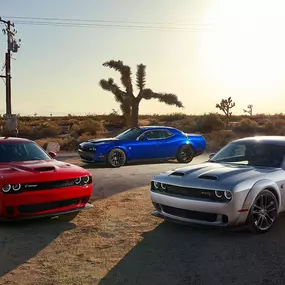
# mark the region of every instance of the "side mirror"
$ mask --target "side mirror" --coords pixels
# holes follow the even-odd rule
[[[217,153],[210,153],[209,158],[210,159]]]
[[[56,157],[56,153],[51,151],[48,153],[51,158],[54,159]]]

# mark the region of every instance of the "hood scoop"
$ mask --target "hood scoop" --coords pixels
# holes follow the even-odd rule
[[[214,181],[218,179],[218,177],[217,176],[207,175],[202,175],[198,177],[199,179],[212,180]]]
[[[170,176],[178,176],[182,177],[186,174],[182,172],[172,172],[174,173],[170,174]]]
[[[55,167],[38,167],[33,169],[38,172],[39,172],[54,171],[55,169]]]

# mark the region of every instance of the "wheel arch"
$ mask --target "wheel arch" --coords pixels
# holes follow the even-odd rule
[[[280,211],[281,207],[281,196],[280,191],[278,186],[274,181],[267,179],[263,179],[258,181],[253,185],[253,186],[248,193],[246,197],[242,208],[245,209],[250,209],[255,199],[260,192],[264,190],[268,190],[272,192],[276,197],[278,204],[278,212]]]
[[[119,149],[123,151],[124,151],[124,152],[126,156],[126,162],[128,159],[128,153],[125,147],[121,146],[111,146],[107,151],[105,156],[105,160],[107,163],[108,157],[110,152],[115,149]]]
[[[181,147],[186,146],[187,146],[191,147],[195,155],[196,153],[195,147],[193,143],[189,141],[182,141],[184,142],[180,143],[177,151],[176,156],[178,155],[181,148]]]

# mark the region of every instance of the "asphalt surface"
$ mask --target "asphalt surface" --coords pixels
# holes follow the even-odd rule
[[[166,162],[162,163],[152,162],[138,164],[134,164],[128,165],[118,168],[113,168],[107,167],[103,165],[91,165],[87,164],[82,166],[92,173],[94,184],[93,196],[97,198],[105,198],[118,193],[140,187],[149,185],[152,178],[156,175],[162,172],[173,169],[181,167],[188,165],[189,164],[183,164],[174,161],[170,162]],[[68,160],[79,160],[79,156],[75,153],[71,153],[69,154],[61,154],[56,158],[63,161]],[[193,159],[192,164],[200,163],[207,160],[209,155],[203,154]]]

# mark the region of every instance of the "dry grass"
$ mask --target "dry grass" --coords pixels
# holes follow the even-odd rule
[[[144,232],[153,230],[161,221],[150,216],[153,208],[149,198],[149,194],[147,188],[140,188],[113,196],[105,200],[95,201],[92,209],[82,212],[72,223],[66,224],[57,220],[45,221],[34,221],[17,226],[13,225],[5,226],[0,229],[0,277],[0,284],[43,285],[96,284],[141,240]],[[136,215],[130,215],[134,211]]]

